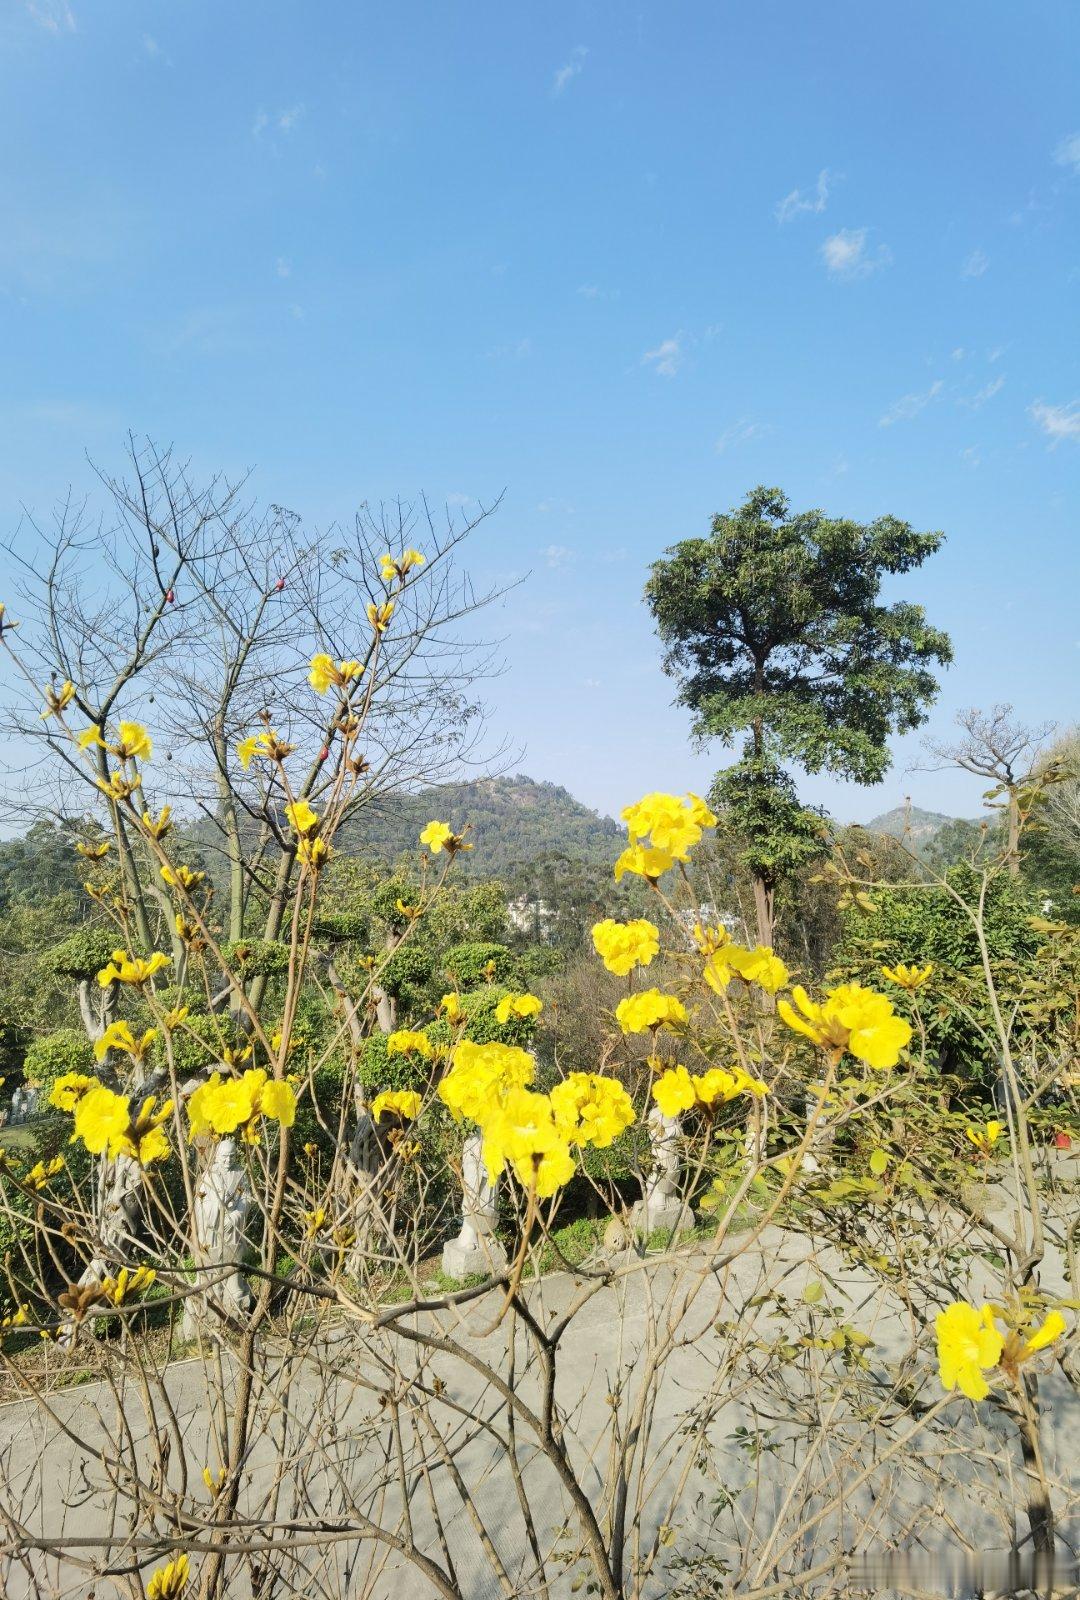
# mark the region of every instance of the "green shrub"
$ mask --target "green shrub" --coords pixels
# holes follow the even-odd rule
[[[57,1079],[69,1071],[94,1075],[97,1066],[90,1041],[82,1030],[66,1028],[44,1036],[32,1042],[26,1052],[23,1064],[25,1081],[37,1087],[45,1098]]]
[[[78,930],[45,954],[45,964],[58,976],[81,980],[93,978],[109,962],[113,950],[117,948],[118,936],[115,931],[98,926],[87,926]]]
[[[488,978],[487,968],[491,968],[491,980],[507,984],[517,984],[521,975],[519,958],[504,944],[485,941],[459,943],[448,950],[443,964],[444,969],[461,990],[474,990]]]
[[[289,963],[289,948],[281,942],[258,939],[243,939],[224,943],[221,948],[225,963],[234,975],[244,979],[277,975],[287,970]]]

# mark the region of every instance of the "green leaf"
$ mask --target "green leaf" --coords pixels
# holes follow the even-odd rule
[[[878,1177],[883,1175],[889,1165],[889,1156],[883,1149],[877,1148],[872,1153],[869,1159],[869,1166],[871,1173]]]

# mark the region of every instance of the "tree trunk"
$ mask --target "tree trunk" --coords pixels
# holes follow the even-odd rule
[[[1007,864],[1009,873],[1014,877],[1020,876],[1020,853],[1019,849],[1020,833],[1020,822],[1019,807],[1015,792],[1010,789],[1007,810]]]
[[[761,876],[755,875],[753,879],[753,888],[757,927],[758,943],[771,948],[773,943],[774,921],[774,891]]]

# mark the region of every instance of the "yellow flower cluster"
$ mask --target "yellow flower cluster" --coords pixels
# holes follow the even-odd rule
[[[549,1096],[557,1124],[572,1142],[606,1149],[636,1118],[629,1095],[617,1080],[599,1074],[575,1072],[552,1088]]]
[[[49,1095],[49,1104],[55,1108],[67,1112],[73,1112],[78,1101],[85,1092],[97,1085],[97,1080],[88,1075],[73,1071],[62,1075],[55,1080]]]
[[[374,1122],[378,1123],[384,1114],[391,1114],[403,1120],[414,1120],[419,1114],[422,1103],[422,1097],[418,1092],[410,1090],[388,1090],[380,1093],[371,1101],[370,1111]]]
[[[615,876],[618,881],[627,871],[655,881],[677,861],[686,862],[690,849],[700,841],[704,829],[715,825],[716,817],[698,796],[690,794],[682,798],[667,793],[655,792],[645,796],[637,803],[623,809],[621,814],[627,825],[630,844],[616,863]]]
[[[784,999],[778,1003],[779,1014],[787,1025],[825,1049],[839,1053],[846,1051],[872,1068],[882,1070],[894,1067],[912,1035],[911,1024],[896,1015],[888,998],[853,982],[828,991],[824,1005],[814,1004],[801,986],[794,986],[793,996],[799,1011]]]
[[[685,1025],[689,1019],[686,1008],[678,998],[652,988],[625,997],[616,1008],[616,1018],[624,1034],[641,1033],[648,1031],[655,1033],[663,1028],[675,1029]]]
[[[408,549],[398,558],[394,558],[388,551],[380,559],[381,576],[384,582],[391,585],[396,579],[404,580],[409,571],[425,564],[425,555],[414,549]]]
[[[188,1581],[189,1575],[189,1560],[186,1554],[182,1553],[152,1574],[147,1587],[147,1600],[174,1600],[181,1595]]]
[[[482,1045],[463,1039],[455,1047],[450,1070],[439,1084],[438,1094],[458,1121],[463,1117],[481,1124],[490,1110],[512,1089],[523,1088],[532,1083],[535,1075],[535,1064],[532,1057],[523,1049],[494,1042]]]
[[[395,601],[388,601],[380,605],[373,602],[367,606],[367,619],[377,635],[382,635],[386,631],[395,610]]]
[[[363,664],[356,659],[336,661],[326,653],[317,653],[310,661],[309,682],[318,694],[324,694],[332,688],[344,689],[352,682],[359,678],[364,670]]]
[[[635,966],[648,966],[659,951],[659,931],[649,920],[639,919],[623,923],[608,918],[592,927],[591,933],[594,947],[608,971],[618,976],[626,976]]]
[[[538,1016],[544,1005],[540,998],[530,993],[510,994],[502,998],[498,1003],[495,1011],[496,1021],[502,1025],[514,1018],[525,1020]]]
[[[787,983],[789,974],[785,963],[768,947],[759,945],[751,950],[730,942],[717,942],[708,957],[703,970],[704,979],[715,992],[720,993],[729,985],[733,976],[738,975],[747,983],[755,983],[773,995]]]
[[[924,986],[929,980],[934,969],[932,963],[921,967],[899,963],[893,968],[884,966],[880,969],[884,977],[899,987],[912,992]]]
[[[386,1040],[387,1056],[416,1054],[427,1060],[432,1060],[435,1055],[435,1047],[425,1034],[419,1031],[403,1029],[389,1033]]]
[[[296,1112],[296,1097],[291,1084],[286,1081],[270,1079],[264,1069],[247,1069],[240,1077],[223,1078],[217,1071],[193,1092],[188,1102],[188,1116],[192,1137],[200,1137],[211,1133],[223,1136],[240,1132],[247,1143],[257,1143],[259,1118],[269,1118],[286,1127],[292,1126]]]
[[[145,1096],[137,1114],[133,1116],[129,1096],[119,1094],[92,1080],[91,1085],[80,1093],[74,1103],[74,1140],[81,1139],[88,1152],[114,1159],[122,1153],[144,1165],[168,1158],[171,1148],[163,1125],[172,1116],[173,1102],[167,1099],[155,1112],[155,1096]]]
[[[1002,1124],[996,1120],[991,1120],[980,1126],[971,1126],[965,1129],[965,1136],[982,1154],[989,1155],[1000,1136],[1002,1131]]]
[[[133,957],[124,949],[113,950],[109,964],[98,972],[97,977],[100,987],[105,988],[115,982],[136,986],[140,986],[148,982],[153,976],[171,963],[171,957],[162,952],[155,952],[147,959]]]
[[[53,684],[46,685],[44,691],[46,710],[40,714],[43,719],[51,715],[60,715],[74,697],[75,691],[74,684],[69,680],[65,680],[58,690]]]
[[[94,1044],[93,1050],[96,1060],[101,1062],[110,1051],[115,1049],[126,1053],[136,1062],[143,1061],[151,1045],[157,1037],[157,1029],[149,1028],[137,1039],[126,1021],[120,1020],[110,1024]]]
[[[710,1069],[703,1074],[692,1074],[681,1064],[663,1072],[653,1084],[652,1095],[664,1117],[673,1118],[696,1107],[708,1109],[731,1100],[744,1093],[760,1098],[767,1093],[767,1085],[736,1067],[731,1072],[718,1068]]]
[[[945,1391],[956,1389],[974,1401],[984,1399],[991,1391],[984,1373],[1002,1364],[1012,1371],[1029,1357],[1053,1343],[1065,1330],[1065,1321],[1060,1312],[1050,1311],[1040,1327],[1025,1338],[1015,1332],[1004,1338],[995,1324],[995,1308],[986,1303],[979,1309],[963,1301],[955,1301],[939,1313],[936,1320],[937,1346],[940,1380]]]
[[[171,887],[180,888],[189,893],[206,877],[204,872],[194,870],[181,863],[174,866],[166,865],[161,868],[161,876],[164,882]]]
[[[284,811],[287,820],[297,835],[297,859],[317,871],[329,857],[330,849],[325,840],[318,835],[320,817],[306,799],[300,799],[285,806]]]
[[[106,1277],[101,1284],[101,1294],[117,1307],[122,1306],[130,1298],[148,1288],[156,1281],[156,1271],[141,1265],[133,1270],[123,1266],[115,1277]]]
[[[243,769],[249,771],[252,759],[266,757],[281,762],[295,748],[280,739],[277,733],[271,729],[265,729],[242,740],[236,747],[237,756]]]

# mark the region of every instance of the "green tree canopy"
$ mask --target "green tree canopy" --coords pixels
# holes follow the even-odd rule
[[[664,669],[680,683],[678,700],[692,711],[695,735],[731,743],[740,732],[748,734],[742,760],[721,777],[716,796],[747,838],[747,863],[754,874],[760,932],[771,936],[772,893],[785,872],[817,846],[812,816],[801,809],[783,765],[788,761],[811,773],[826,771],[866,784],[878,783],[890,766],[888,736],[920,726],[938,687],[930,666],[951,660],[949,637],[929,624],[922,607],[908,602],[882,603],[882,580],[917,567],[943,543],[942,533],[919,533],[891,515],[863,524],[815,510],[792,514],[786,496],[777,488],[757,487],[740,507],[714,517],[708,537],[683,540],[653,565],[645,594],[665,649]]]

